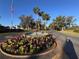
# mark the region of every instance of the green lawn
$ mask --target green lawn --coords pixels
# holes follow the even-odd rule
[[[60,32],[70,36],[77,37],[79,37],[79,33],[75,32],[72,31],[74,30],[67,30],[63,31],[58,31]]]

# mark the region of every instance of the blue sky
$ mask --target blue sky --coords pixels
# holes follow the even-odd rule
[[[13,18],[10,18],[10,8],[11,0],[0,0],[0,16],[2,16],[0,19],[0,24],[4,25],[8,26],[6,25],[11,25],[11,20],[13,20],[13,24],[16,25],[18,25],[20,22],[19,16],[24,15],[22,14],[27,15],[31,16],[29,15],[33,16],[33,18],[37,19],[37,14],[36,16],[33,12],[33,8],[36,6],[37,6],[42,10],[49,14],[51,17],[50,21],[48,21],[48,25],[49,24],[51,23],[53,18],[55,18],[55,17],[60,15],[63,16],[73,16],[77,19],[75,23],[79,25],[79,0],[12,0],[14,1],[13,5],[14,3],[14,11]]]

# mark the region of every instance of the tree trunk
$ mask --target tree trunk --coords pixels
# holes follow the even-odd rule
[[[62,27],[62,31],[64,31],[64,27]]]

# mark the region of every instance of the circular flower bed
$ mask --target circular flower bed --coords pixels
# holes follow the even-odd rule
[[[40,37],[36,37],[28,36],[30,37],[23,35],[24,36],[20,35],[22,36],[18,36],[14,38],[12,38],[7,40],[1,44],[1,48],[4,52],[14,55],[24,55],[35,54],[40,53],[47,50],[49,48],[53,45],[55,41],[52,35],[51,34],[47,34],[49,35],[45,35]]]

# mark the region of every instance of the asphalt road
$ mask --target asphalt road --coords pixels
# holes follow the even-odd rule
[[[19,32],[15,33],[0,33],[0,41],[3,41],[7,39],[5,38],[9,38],[11,36],[15,36],[21,33],[22,33],[24,32],[17,33]]]
[[[54,34],[55,36],[58,37],[59,39],[56,39],[61,41],[61,44],[63,48],[65,53],[69,56],[70,59],[79,59],[79,37],[72,37],[72,36],[68,36],[68,35],[63,34],[59,32],[57,32],[53,30],[50,30],[49,32]],[[65,47],[66,45],[67,47]],[[68,42],[70,42],[68,43]],[[68,46],[67,45],[68,44]],[[73,52],[73,51],[75,51]],[[69,41],[68,41],[69,40]],[[66,43],[67,43],[67,44]]]

